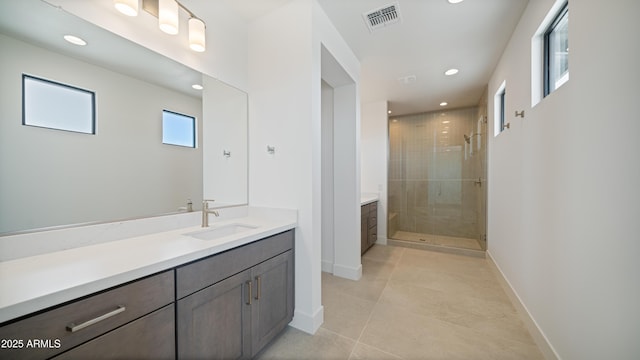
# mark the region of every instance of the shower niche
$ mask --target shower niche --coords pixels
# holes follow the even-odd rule
[[[402,116],[389,118],[388,221],[388,237],[391,243],[401,245],[433,247],[482,251],[486,249],[486,122],[485,106],[475,107]]]

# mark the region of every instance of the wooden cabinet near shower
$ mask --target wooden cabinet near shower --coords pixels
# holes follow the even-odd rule
[[[375,201],[361,206],[361,254],[364,254],[370,247],[374,245],[377,239],[377,201]]]

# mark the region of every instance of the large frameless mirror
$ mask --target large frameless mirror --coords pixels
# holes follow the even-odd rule
[[[188,201],[199,211],[203,197],[216,196],[218,201],[212,207],[247,204],[247,94],[147,49],[39,0],[0,1],[0,80],[1,94],[0,105],[0,235],[46,228],[153,216],[185,211]],[[95,134],[90,134],[23,125],[23,78],[24,74],[95,93]],[[195,118],[196,147],[189,147],[163,144],[163,110]],[[77,46],[65,42],[62,36],[72,32],[87,38],[87,46]],[[192,89],[193,84],[203,85],[204,89]],[[208,178],[210,183],[205,186],[202,178]]]

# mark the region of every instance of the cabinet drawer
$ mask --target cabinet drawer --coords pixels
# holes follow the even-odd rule
[[[171,304],[163,308],[77,347],[54,358],[55,360],[88,359],[175,359],[175,305]]]
[[[377,212],[377,202],[374,202],[369,204],[369,210],[371,213],[376,214]]]
[[[176,270],[177,287],[176,292],[178,300],[179,299],[245,270],[260,262],[264,261],[293,248],[294,244],[294,234],[293,229],[289,231],[279,234],[218,254],[212,256],[178,268]]]
[[[378,227],[377,226],[377,216],[372,215],[369,217],[368,224],[368,228]]]
[[[36,339],[50,342],[43,348],[25,348],[13,350],[2,349],[2,357],[14,359],[40,359],[50,357],[96,337],[115,328],[171,303],[174,299],[174,281],[173,270],[162,273],[93,295],[85,298],[0,327],[0,339],[13,339],[26,341]]]
[[[369,208],[368,204],[366,205],[362,205],[361,208],[361,218],[365,219],[368,218],[369,212]]]
[[[368,246],[371,246],[375,244],[377,240],[377,227],[376,227],[369,229],[368,240],[367,238],[368,244]]]

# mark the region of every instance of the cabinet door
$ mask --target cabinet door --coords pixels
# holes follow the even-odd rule
[[[369,209],[368,205],[364,205],[362,206],[361,207],[361,256],[368,248],[368,217]]]
[[[256,354],[270,341],[284,329],[293,318],[294,304],[294,263],[293,252],[290,250],[256,266],[252,270],[252,277],[255,288],[253,295],[252,318],[252,356]]]
[[[250,322],[250,305],[251,293],[250,270],[246,270],[188,296],[178,301],[177,318],[178,359],[246,359],[251,357]]]
[[[55,360],[86,359],[175,359],[175,328],[174,305],[172,304],[163,308],[75,348],[54,358]]]

